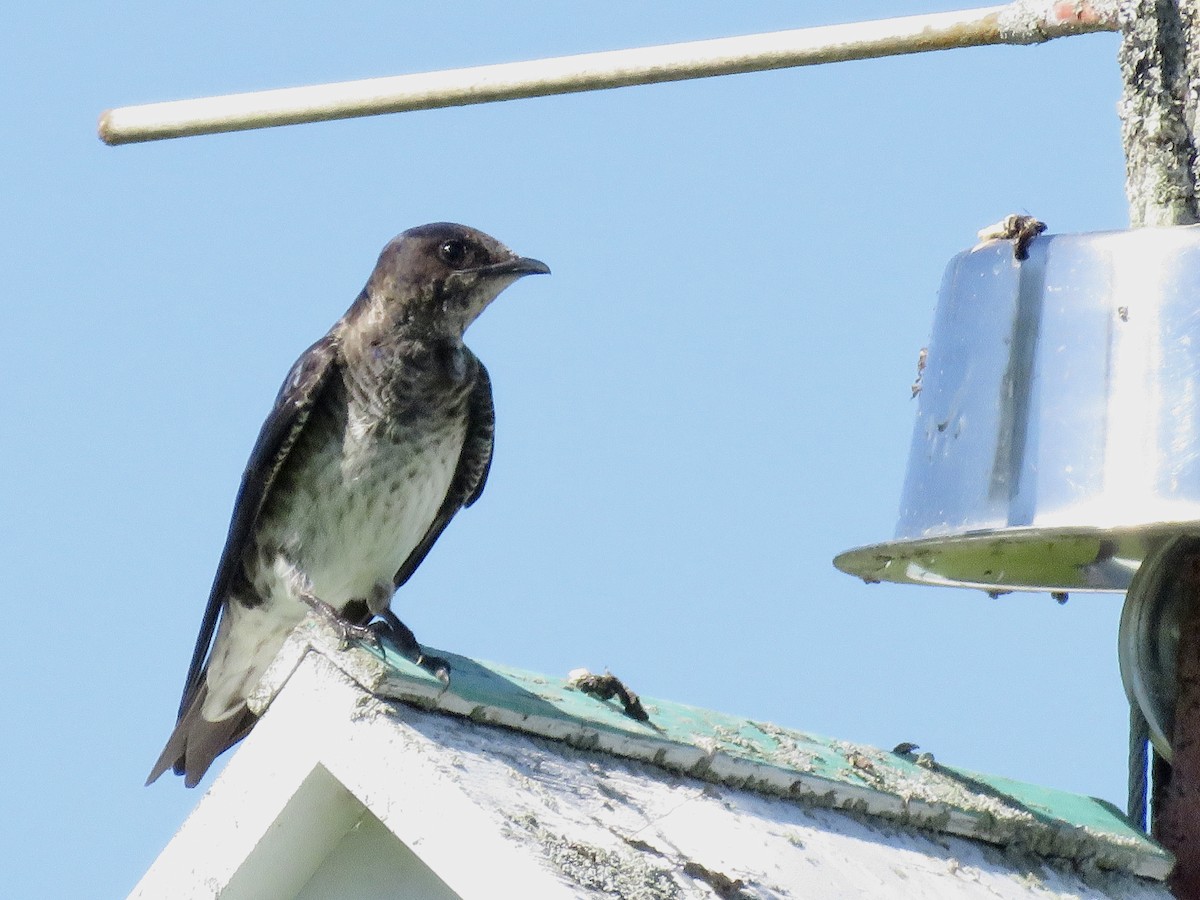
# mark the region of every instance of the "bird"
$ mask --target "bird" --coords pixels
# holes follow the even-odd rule
[[[488,477],[494,445],[494,410],[489,372],[462,340],[466,329],[505,288],[524,276],[551,272],[544,262],[517,254],[477,229],[451,223],[432,223],[407,230],[385,245],[365,286],[346,313],[292,366],[260,431],[243,474],[186,679],[174,730],[146,780],[148,786],[170,768],[193,788],[220,754],[244,738],[258,720],[246,701],[292,629],[312,610],[340,626],[344,638],[380,626],[404,654],[444,679],[449,676],[446,661],[425,656],[412,633],[389,608],[394,592],[410,578],[457,512],[478,500]]]

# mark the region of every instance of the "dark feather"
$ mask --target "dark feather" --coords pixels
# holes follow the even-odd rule
[[[407,582],[425,558],[457,512],[462,508],[471,506],[482,494],[490,468],[494,444],[495,416],[490,378],[484,365],[471,354],[477,368],[476,380],[468,399],[466,431],[463,445],[450,486],[437,514],[425,534],[396,573],[393,581],[397,589]]]
[[[195,787],[217,756],[248,733],[257,721],[257,717],[246,706],[227,719],[216,723],[205,720],[201,712],[207,693],[207,685],[202,681],[190,704],[181,716],[165,747],[146,780],[147,787],[173,766],[177,774],[184,775],[186,787]]]
[[[335,329],[305,351],[292,367],[259,434],[242,477],[227,538],[212,586],[189,668],[179,711],[180,723],[201,689],[207,658],[222,606],[230,591],[246,546],[275,478],[300,434],[318,395],[338,365],[338,348]]]

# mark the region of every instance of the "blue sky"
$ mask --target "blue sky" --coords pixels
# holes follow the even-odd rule
[[[1127,711],[1114,652],[1120,596],[1076,595],[1061,608],[1047,596],[863,584],[831,567],[837,552],[892,536],[915,409],[909,390],[945,263],[985,225],[1012,211],[1032,212],[1060,233],[1125,226],[1115,35],[1092,35],[1030,48],[986,48],[114,148],[95,139],[95,120],[104,107],[952,9],[944,2],[535,4],[208,4],[188,10],[147,3],[19,5],[8,11],[0,63],[4,185],[0,323],[8,346],[0,370],[6,627],[0,634],[4,839],[11,896],[117,896],[130,889],[201,796],[172,778],[141,786],[167,735],[245,457],[289,363],[346,309],[388,238],[411,225],[445,219],[477,226],[555,271],[508,290],[467,335],[495,382],[497,455],[483,500],[459,517],[393,607],[428,645],[551,674],[608,667],[640,692],[883,747],[914,740],[943,762],[1124,802]]]

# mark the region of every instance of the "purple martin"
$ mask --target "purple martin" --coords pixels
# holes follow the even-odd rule
[[[371,621],[380,619],[399,648],[417,662],[445,676],[445,662],[424,656],[411,632],[390,610],[392,595],[413,574],[459,509],[475,503],[485,486],[493,451],[494,411],[488,372],[462,340],[466,329],[503,289],[525,275],[550,273],[545,263],[515,254],[490,236],[464,226],[440,222],[407,230],[385,246],[368,282],[344,316],[294,363],[261,430],[245,469],[190,666],[175,728],[146,781],[149,785],[170,767],[194,787],[218,755],[244,737],[258,721],[245,702],[290,632],[312,608],[334,618],[345,634],[358,633]]]

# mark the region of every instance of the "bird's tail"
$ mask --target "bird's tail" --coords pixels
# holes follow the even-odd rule
[[[179,720],[147,779],[146,786],[150,785],[169,768],[173,768],[175,774],[184,775],[186,787],[195,787],[218,755],[241,740],[253,727],[258,718],[248,708],[244,702],[220,721],[213,722],[203,716],[202,710],[208,691],[206,682],[202,679],[186,710]]]

